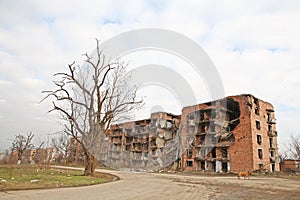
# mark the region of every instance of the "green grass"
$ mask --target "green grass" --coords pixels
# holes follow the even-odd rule
[[[97,173],[93,177],[87,176],[83,176],[83,171],[79,170],[72,170],[58,169],[46,168],[42,169],[37,166],[33,165],[18,165],[20,166],[12,165],[0,165],[0,191],[30,189],[54,188],[63,187],[68,187],[90,185],[104,183],[113,180],[113,177],[107,174]]]

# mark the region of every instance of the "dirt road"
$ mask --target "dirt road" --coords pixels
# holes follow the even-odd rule
[[[0,199],[29,200],[55,200],[59,199],[86,200],[94,200],[98,199],[113,200],[134,199],[138,200],[157,199],[170,199],[174,200],[178,199],[182,200],[207,199],[300,199],[300,179],[295,180],[280,178],[250,177],[250,180],[239,180],[235,177],[203,176],[188,176],[173,174],[136,173],[111,171],[105,170],[98,171],[114,174],[120,177],[119,181],[112,182],[98,185],[82,187],[38,190],[18,191],[13,191],[5,193],[0,192]]]

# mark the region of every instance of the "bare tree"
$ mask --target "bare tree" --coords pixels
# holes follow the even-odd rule
[[[62,155],[63,159],[65,162],[66,165],[67,163],[67,159],[70,146],[70,139],[67,134],[62,133],[57,137],[52,138],[52,146],[55,148],[56,152]]]
[[[104,139],[112,123],[128,118],[128,112],[138,107],[142,101],[136,101],[136,94],[137,88],[134,86],[129,86],[130,77],[126,72],[127,63],[123,62],[118,59],[112,62],[106,58],[99,46],[99,42],[96,38],[97,43],[96,56],[91,58],[87,53],[83,55],[85,57],[84,64],[80,66],[73,63],[68,66],[68,73],[58,73],[53,76],[58,77],[58,81],[53,81],[58,89],[51,91],[43,91],[48,95],[44,98],[54,97],[53,109],[48,112],[57,111],[61,114],[61,118],[65,121],[65,131],[75,139],[80,144],[85,157],[85,166],[84,175],[93,175],[98,161],[95,155],[102,148],[101,143]]]
[[[287,148],[291,158],[293,159],[300,160],[300,135],[294,136],[295,135],[291,135],[289,141],[288,145],[285,147]]]
[[[9,155],[9,150],[6,149],[4,152],[0,152],[0,164],[7,164],[8,163]]]
[[[43,148],[45,143],[44,141],[40,141],[38,146],[36,147],[36,151],[34,152],[36,152],[33,158],[33,161],[36,163],[40,163],[38,162],[42,161],[43,157],[42,159],[43,155],[42,156],[43,152]]]
[[[33,145],[31,142],[34,136],[32,132],[28,132],[26,136],[19,134],[15,136],[15,138],[12,143],[12,147],[11,148],[12,152],[17,152],[17,156],[18,160],[17,164],[21,164],[21,161],[26,150],[34,146]]]
[[[287,152],[279,152],[279,156],[278,156],[280,160],[280,162],[282,162],[288,158],[288,156]]]

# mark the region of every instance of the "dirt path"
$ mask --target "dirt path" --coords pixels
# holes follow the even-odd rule
[[[140,173],[120,172],[105,170],[98,170],[102,172],[107,172],[119,176],[121,180],[104,184],[91,186],[72,188],[51,189],[41,190],[19,191],[13,191],[5,193],[0,193],[0,199],[29,200],[39,200],[76,199],[91,200],[102,199],[109,200],[138,199],[142,200],[151,199],[170,199],[174,200],[178,199],[182,200],[186,199],[190,200],[197,199],[300,199],[300,180],[295,180],[279,178],[272,178],[250,177],[250,180],[239,180],[235,177],[186,176],[173,174],[160,174]]]

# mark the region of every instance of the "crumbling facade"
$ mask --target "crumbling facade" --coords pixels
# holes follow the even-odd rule
[[[279,171],[278,153],[276,124],[273,105],[258,99],[251,95],[240,95],[238,96],[232,96],[219,100],[183,108],[181,120],[182,126],[182,140],[183,152],[181,162],[182,169],[189,170],[198,170],[219,172],[255,170],[260,170]]]
[[[152,113],[151,118],[137,121],[129,122],[111,126],[108,136],[108,146],[101,157],[102,163],[110,166],[119,168],[156,169],[166,166],[172,165],[179,157],[180,145],[178,131],[180,123],[180,116],[162,112]]]
[[[188,170],[195,170],[219,172],[257,170],[279,171],[278,153],[276,124],[273,105],[258,99],[251,95],[245,95],[231,96],[223,99],[187,107],[183,107],[181,116],[161,112],[152,114],[150,119],[135,121],[111,126],[111,129],[107,137],[107,146],[101,159],[103,163],[120,168],[155,168],[171,166],[175,169]]]

